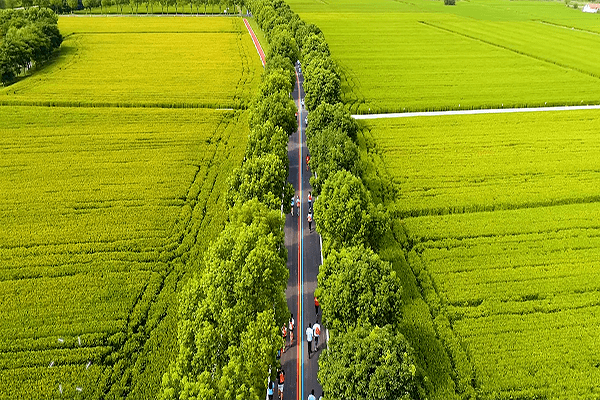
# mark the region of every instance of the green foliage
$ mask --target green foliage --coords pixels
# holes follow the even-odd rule
[[[297,128],[297,120],[295,116],[297,109],[294,103],[290,98],[288,92],[281,90],[265,97],[257,97],[252,103],[250,110],[250,124],[251,130],[269,121],[274,125],[280,126],[290,136]]]
[[[294,68],[293,63],[290,59],[279,54],[273,54],[268,57],[266,61],[265,72],[267,75],[274,71],[279,71],[285,74],[288,78],[289,86],[293,88],[296,83],[296,77]]]
[[[345,246],[369,245],[376,248],[382,235],[388,227],[388,218],[381,205],[376,206],[371,202],[369,193],[363,185],[361,180],[345,170],[341,170],[330,176],[323,186],[321,193],[315,202],[315,219],[317,227],[324,240],[324,251]]]
[[[305,104],[308,110],[313,110],[322,103],[335,104],[341,102],[341,80],[332,61],[328,58],[322,58],[318,57],[309,61],[305,68],[305,74],[304,89],[306,93],[305,100]]]
[[[268,32],[268,36],[270,47],[267,57],[276,54],[289,59],[292,63],[299,59],[299,52],[298,47],[294,38],[290,31],[284,25],[279,25]]]
[[[315,131],[322,130],[328,128],[335,130],[340,130],[356,143],[357,137],[358,127],[357,123],[343,103],[330,104],[326,103],[322,103],[313,110],[309,115],[309,123],[306,132],[307,138],[309,138],[313,135]]]
[[[401,320],[401,289],[399,279],[389,263],[381,260],[370,248],[360,246],[331,251],[320,268],[316,293],[317,298],[322,302],[323,319],[326,324],[338,333],[360,321],[379,326],[390,324],[394,328]]]
[[[341,332],[333,336],[329,342],[328,348],[320,355],[318,377],[328,398],[364,400],[372,399],[385,400],[407,400],[414,399],[419,397],[415,362],[412,349],[404,337],[400,334],[395,332],[389,325],[382,328],[361,324],[345,332]]]
[[[265,391],[268,366],[274,364],[276,351],[283,344],[278,329],[289,317],[285,296],[285,290],[289,274],[286,265],[286,250],[283,244],[283,221],[279,211],[270,210],[255,199],[232,208],[228,225],[205,255],[204,266],[200,276],[190,279],[181,296],[178,337],[180,349],[177,361],[164,376],[161,398],[166,399],[194,396],[205,398],[210,395],[220,399],[250,398],[255,399]]]
[[[62,41],[62,37],[58,30],[56,15],[49,9],[31,8],[27,10],[10,10],[0,11],[0,81],[4,86],[13,81],[16,76],[22,71],[24,72],[34,65],[38,65],[49,59],[55,49],[59,47]]]
[[[227,204],[231,207],[236,204],[240,204],[252,199],[256,199],[265,204],[270,208],[279,210],[282,206],[284,191],[284,186],[289,185],[286,181],[288,170],[286,162],[275,154],[269,153],[268,154],[246,160],[241,167],[233,172],[229,180],[229,186],[226,200]]]
[[[289,160],[287,156],[287,150],[288,136],[280,126],[274,126],[271,121],[268,121],[262,125],[258,125],[253,129],[250,132],[246,148],[245,158],[248,160],[257,157],[266,156],[268,152],[276,156],[284,162],[287,170],[289,167]]]
[[[327,128],[319,131],[308,137],[307,142],[311,152],[310,166],[312,171],[315,175],[310,178],[310,182],[316,194],[320,194],[324,183],[327,182],[328,178],[340,170],[346,170],[357,176],[361,175],[362,169],[358,153],[358,147],[343,131]]]

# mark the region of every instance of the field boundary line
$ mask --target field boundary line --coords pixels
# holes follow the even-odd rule
[[[396,113],[372,114],[352,115],[353,118],[357,120],[363,120],[393,118],[426,117],[440,116],[459,115],[497,114],[514,113],[537,112],[565,111],[588,110],[593,110],[600,109],[600,105],[583,105],[581,106],[563,106],[541,107],[512,108],[490,109],[455,110],[443,111],[430,111],[414,112]]]
[[[600,75],[581,69],[549,59],[514,49],[510,47],[499,44],[464,33],[444,27],[425,21],[418,21],[419,23],[447,32],[451,33],[481,42],[482,43],[512,52],[524,56],[558,66],[565,69],[577,72],[596,78],[600,78]]]
[[[542,20],[538,20],[541,24],[559,28],[561,28],[569,30],[577,31],[594,35],[598,36],[600,33],[598,32],[593,31],[572,26],[564,25],[551,22]]]
[[[253,31],[253,30],[246,18],[243,18],[244,23],[251,37],[261,60],[263,67],[265,67],[265,55],[263,50],[258,39]]]

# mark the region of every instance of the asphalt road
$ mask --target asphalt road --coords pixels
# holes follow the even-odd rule
[[[323,328],[318,350],[309,358],[305,332],[309,322],[313,324],[318,317],[320,323],[321,313],[315,315],[314,294],[317,283],[317,275],[321,260],[320,238],[313,223],[311,232],[308,226],[307,216],[309,211],[308,194],[312,190],[309,183],[310,173],[307,169],[305,158],[308,153],[305,137],[305,120],[307,113],[301,106],[300,99],[304,98],[302,74],[297,71],[298,81],[292,95],[299,108],[299,129],[290,138],[288,145],[288,155],[290,163],[290,170],[288,180],[294,187],[296,195],[301,198],[300,214],[295,206],[294,215],[288,214],[286,218],[285,231],[285,240],[288,253],[288,265],[290,276],[286,293],[289,308],[296,322],[294,342],[291,347],[284,352],[281,359],[286,378],[284,393],[284,400],[306,400],[313,388],[317,399],[321,395],[322,389],[317,379],[318,358],[325,345],[326,332]]]

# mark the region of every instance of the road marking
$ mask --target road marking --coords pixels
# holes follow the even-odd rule
[[[303,327],[304,325],[302,312],[303,308],[303,260],[302,253],[303,249],[302,230],[302,200],[298,211],[298,314],[297,312],[299,323],[297,352],[298,356],[297,361],[297,400],[303,399],[303,353],[302,347],[303,343]],[[299,138],[298,137],[299,151],[298,187],[300,199],[303,198],[302,191],[302,128],[301,124],[302,118],[302,110],[299,108],[298,128]],[[297,71],[295,71],[297,79],[298,97],[298,104],[300,104],[300,84]]]

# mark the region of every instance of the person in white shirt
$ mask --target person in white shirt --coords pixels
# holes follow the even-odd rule
[[[308,351],[309,359],[310,359],[312,351],[313,332],[312,325],[310,322],[309,325],[307,329],[306,330],[306,334],[308,346]]]
[[[316,398],[314,394],[314,388],[313,390],[312,388],[311,393],[308,397],[308,400],[316,400]]]
[[[313,327],[313,332],[315,347],[315,352],[318,351],[318,343],[321,331],[321,328],[317,320],[314,326]]]

